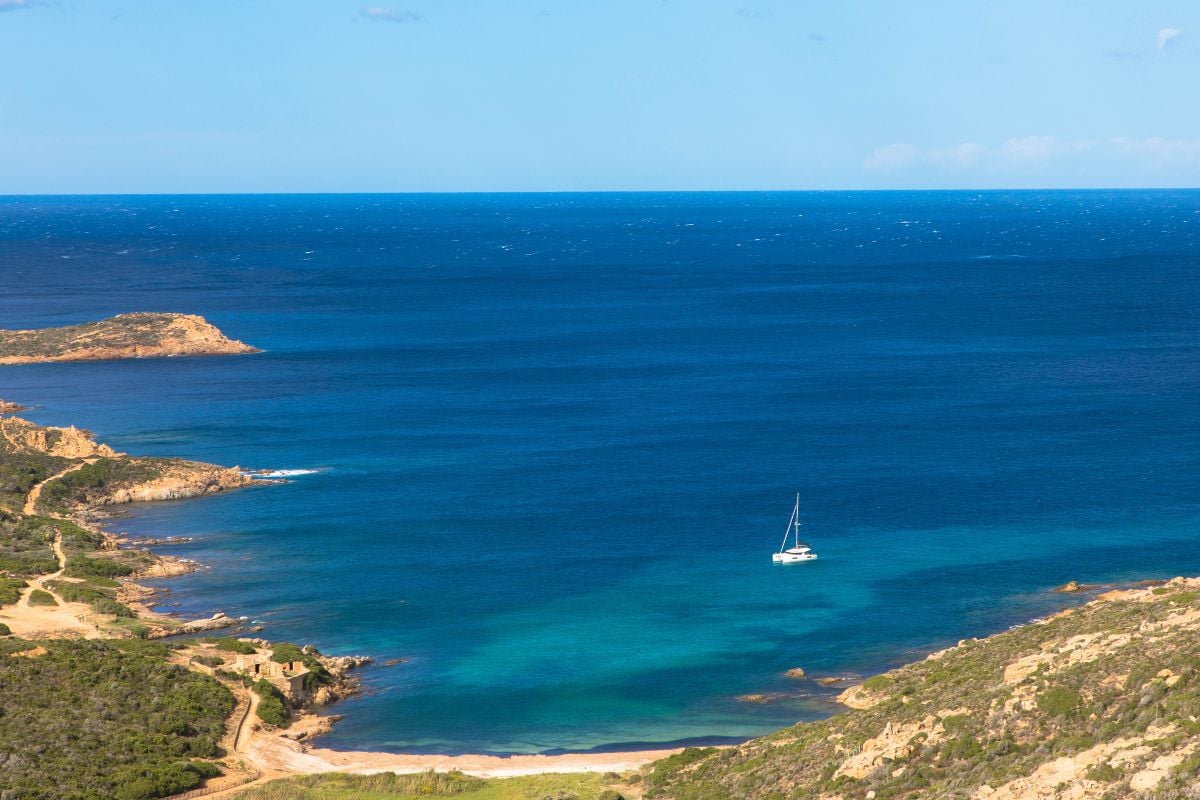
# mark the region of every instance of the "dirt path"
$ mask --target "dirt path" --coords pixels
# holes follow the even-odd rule
[[[95,462],[96,459],[86,459],[77,464],[72,466],[36,484],[30,491],[27,496],[23,511],[24,515],[33,516],[37,515],[36,504],[45,485]]]
[[[49,587],[49,583],[63,577],[68,559],[62,547],[62,535],[57,530],[51,546],[58,563],[58,569],[52,573],[31,578],[14,606],[0,612],[0,618],[16,635],[24,637],[47,638],[58,636],[81,636],[85,638],[98,638],[102,634],[96,626],[84,621],[84,617],[90,613],[90,608],[84,603],[68,603]],[[37,502],[45,485],[89,464],[93,460],[85,460],[42,481],[33,487],[27,496],[23,511],[27,515],[37,515]],[[52,606],[31,606],[30,600],[34,592],[39,590],[49,593],[57,603]]]

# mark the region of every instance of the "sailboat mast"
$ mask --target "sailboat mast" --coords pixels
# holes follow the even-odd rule
[[[793,513],[785,530],[785,535],[780,548],[780,553],[784,552],[786,548],[787,537],[792,528],[793,522],[797,520],[798,510],[798,502],[797,506],[793,508]]]
[[[799,511],[799,495],[797,492],[794,510],[794,534],[795,546],[798,548],[800,544],[798,536],[800,524]]]

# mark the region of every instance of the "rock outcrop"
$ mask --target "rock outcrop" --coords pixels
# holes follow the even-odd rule
[[[0,398],[0,415],[18,413],[22,411],[27,410],[26,407]]]
[[[0,434],[16,452],[29,452],[70,459],[84,459],[117,457],[121,455],[108,446],[96,443],[89,432],[72,426],[65,428],[39,426],[18,417],[7,417],[0,420]]]
[[[182,499],[214,494],[250,485],[259,482],[236,468],[227,468],[199,462],[182,461],[158,462],[157,475],[142,481],[115,487],[110,491],[94,500],[94,505],[112,505],[141,502]]]
[[[174,313],[129,313],[96,322],[57,328],[26,330],[0,330],[0,365],[180,356],[223,355],[254,353],[258,350],[242,342],[228,338],[223,333],[200,316]]]

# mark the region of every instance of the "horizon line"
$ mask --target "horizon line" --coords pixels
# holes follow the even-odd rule
[[[58,192],[0,193],[0,200],[20,198],[89,197],[254,197],[277,196],[393,196],[466,195],[591,195],[614,194],[794,194],[939,193],[1063,192],[1099,192],[1200,191],[1200,186],[1079,187],[1065,186],[1061,187],[976,187],[954,188],[917,187],[899,188],[856,188],[766,189],[576,189],[554,190],[493,190],[303,191],[121,192]]]

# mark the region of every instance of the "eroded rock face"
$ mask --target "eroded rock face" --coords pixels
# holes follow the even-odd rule
[[[158,476],[149,480],[117,488],[97,501],[100,505],[111,505],[140,502],[181,499],[213,494],[250,485],[256,483],[255,479],[243,473],[237,468],[228,468],[197,462],[181,461],[164,468]]]
[[[0,434],[14,449],[73,459],[82,459],[112,457],[120,455],[106,445],[96,443],[89,432],[74,427],[62,428],[38,426],[21,418],[9,417],[0,420]]]
[[[130,313],[95,322],[58,328],[29,330],[0,330],[0,365],[54,362],[158,357],[241,354],[259,352],[256,348],[229,338],[200,316],[171,313]]]

